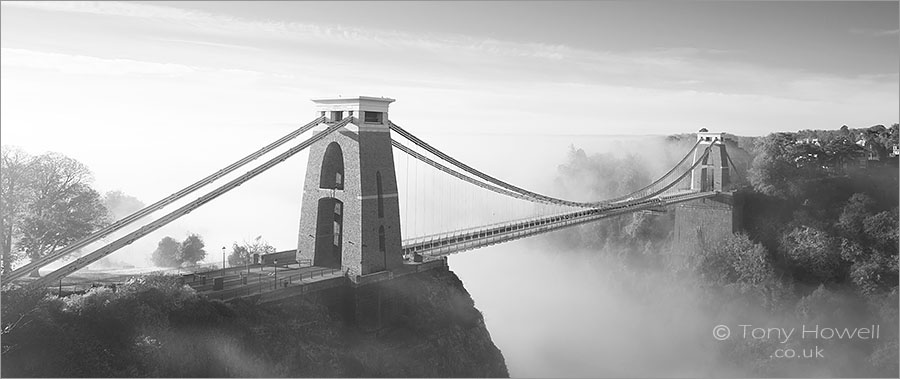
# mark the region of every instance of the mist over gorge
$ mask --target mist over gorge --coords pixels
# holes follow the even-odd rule
[[[747,210],[748,230],[723,243],[697,251],[678,251],[671,243],[674,219],[671,209],[668,213],[634,213],[557,231],[538,238],[494,246],[480,256],[457,254],[450,260],[472,294],[497,345],[504,353],[512,376],[619,377],[724,376],[845,376],[865,372],[872,376],[896,376],[896,310],[896,281],[871,297],[860,293],[858,286],[834,282],[810,283],[784,258],[779,258],[781,244],[769,251],[759,242],[767,239],[757,220],[770,217],[771,208],[759,207],[759,199],[750,199],[753,209]],[[591,150],[573,147],[558,169],[557,189],[585,201],[612,197],[644,185],[679,158],[695,138],[690,134],[679,138],[649,137],[629,151],[624,143],[596,144]],[[878,323],[883,328],[879,339],[817,339],[797,337],[803,325],[842,328],[869,328]],[[728,143],[728,151],[744,176],[762,152],[755,151],[756,142],[772,137],[736,138]],[[793,338],[783,344],[775,338],[755,338],[742,328],[777,328],[797,328]],[[826,353],[823,359],[782,359],[772,357],[778,349],[813,350],[816,345]],[[731,337],[723,341],[715,340],[712,329],[720,324],[731,327]],[[499,267],[499,279],[480,267]],[[752,186],[746,177],[743,185]]]

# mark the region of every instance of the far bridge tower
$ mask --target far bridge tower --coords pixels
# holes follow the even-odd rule
[[[694,153],[694,162],[702,158],[702,162],[692,171],[691,186],[691,190],[698,190],[702,192],[711,191],[725,191],[731,186],[730,173],[725,143],[724,133],[720,132],[698,132],[697,136],[699,143]],[[703,154],[710,145],[712,145],[709,154],[704,157]]]
[[[702,192],[718,192],[716,196],[682,203],[675,205],[674,245],[680,252],[689,254],[697,251],[704,245],[713,245],[719,241],[742,229],[743,203],[740,193],[734,191],[732,172],[730,168],[731,161],[726,150],[725,132],[698,132],[697,136],[699,143],[694,153],[694,162],[701,160],[691,173],[691,190]],[[710,147],[710,153],[704,157],[703,153]]]

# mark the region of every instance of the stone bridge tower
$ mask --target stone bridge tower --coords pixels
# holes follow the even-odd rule
[[[724,138],[724,133],[720,132],[700,132],[696,135],[700,143],[694,153],[693,161],[696,162],[710,145],[713,145],[709,153],[697,167],[695,167],[691,175],[691,189],[703,192],[710,191],[724,191],[730,188],[731,181],[727,155]]]
[[[352,98],[329,98],[311,100],[316,104],[317,116],[327,117],[326,124],[337,122],[347,117],[352,117],[351,123],[310,146],[303,193],[297,257],[301,264],[310,264],[322,267],[340,268],[352,278],[382,271],[390,271],[402,265],[401,239],[398,195],[388,119],[388,106],[394,99],[359,96]]]
[[[705,246],[712,247],[724,238],[742,230],[743,200],[741,193],[733,191],[731,172],[723,132],[701,132],[696,135],[700,142],[694,154],[695,163],[707,148],[712,145],[710,152],[691,173],[691,190],[703,192],[718,191],[713,197],[681,203],[675,206],[674,248],[680,253],[691,254]]]

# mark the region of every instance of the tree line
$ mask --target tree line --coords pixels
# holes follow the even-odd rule
[[[203,239],[199,234],[190,234],[182,243],[169,236],[162,238],[159,242],[151,257],[153,264],[160,267],[186,267],[195,265],[207,256]],[[227,257],[227,261],[230,266],[236,266],[253,263],[253,255],[261,255],[275,253],[275,248],[259,235],[250,241],[233,242],[231,250]]]

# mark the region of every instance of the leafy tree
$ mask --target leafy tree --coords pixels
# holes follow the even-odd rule
[[[151,259],[154,264],[161,267],[176,267],[184,265],[196,265],[197,262],[204,259],[206,255],[205,246],[201,236],[197,234],[190,234],[184,241],[180,242],[171,237],[164,237],[159,243],[157,248],[152,254]]]
[[[794,135],[786,133],[774,133],[757,141],[756,146],[758,154],[753,160],[748,173],[750,183],[756,191],[768,195],[783,198],[794,197],[799,191],[794,182],[798,175],[797,166],[794,159],[791,155],[791,147],[795,142]]]
[[[2,216],[2,225],[0,247],[0,258],[2,262],[1,272],[5,273],[11,271],[13,263],[21,257],[14,248],[14,242],[21,238],[22,221],[26,215],[26,208],[33,197],[34,167],[35,159],[21,149],[4,145],[0,150],[0,202],[0,216]]]
[[[873,247],[885,252],[885,255],[896,255],[898,244],[898,211],[896,207],[893,210],[880,212],[876,214],[866,217],[863,221],[863,230]]]
[[[235,242],[232,247],[232,252],[228,255],[227,259],[229,266],[234,266],[247,264],[252,262],[252,254],[245,245],[239,245]]]
[[[896,290],[898,283],[898,244],[898,216],[897,209],[866,215],[854,214],[851,223],[846,211],[842,216],[842,222],[851,225],[856,232],[851,234],[856,240],[843,239],[841,247],[842,258],[853,263],[850,269],[850,278],[862,294],[870,296],[877,293]],[[844,208],[852,207],[853,203]]]
[[[898,265],[897,256],[889,257],[878,254],[863,255],[862,258],[854,261],[850,269],[850,277],[853,283],[863,295],[872,295],[881,292],[889,291],[892,289],[896,290],[898,278]]]
[[[153,253],[151,257],[152,262],[157,266],[162,267],[178,267],[181,263],[180,258],[182,254],[181,252],[182,244],[171,237],[168,236],[159,241],[157,249]]]
[[[867,216],[871,214],[876,204],[874,200],[868,195],[861,193],[855,193],[847,201],[843,208],[836,225],[846,236],[856,239],[860,239],[864,232],[863,222]]]
[[[108,191],[103,197],[103,203],[108,210],[113,221],[119,220],[145,207],[145,204],[135,197],[128,195],[121,191]]]
[[[191,234],[182,242],[181,247],[180,263],[194,265],[199,261],[204,259],[206,255],[204,248],[205,245],[201,237],[197,234]]]
[[[255,253],[260,255],[273,253],[277,250],[259,235],[252,241],[244,241],[240,246],[237,242],[233,243],[232,250],[227,259],[230,265],[242,265],[252,262],[252,257]]]
[[[748,288],[759,285],[773,276],[773,268],[768,259],[768,255],[764,247],[750,240],[746,234],[740,233],[725,238],[713,246],[705,247],[698,267],[700,274],[710,282],[720,285],[736,284]]]
[[[99,195],[89,184],[92,180],[92,176],[88,168],[74,159],[55,153],[49,153],[37,157],[33,165],[31,187],[32,195],[30,201],[24,205],[24,215],[21,220],[21,237],[15,247],[34,261],[53,251],[88,235],[108,223],[108,212],[102,203]],[[36,269],[30,275],[39,276]]]
[[[838,241],[824,231],[806,226],[801,226],[794,229],[782,236],[782,248],[796,271],[802,278],[819,283],[832,281],[840,278],[842,266],[841,251]]]

